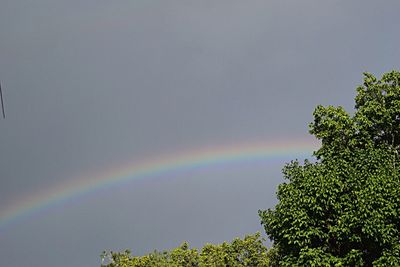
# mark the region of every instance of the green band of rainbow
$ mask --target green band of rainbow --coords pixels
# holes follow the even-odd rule
[[[209,167],[221,164],[226,164],[257,161],[270,161],[274,159],[285,159],[289,160],[298,157],[310,157],[312,153],[318,146],[315,140],[294,140],[288,141],[262,142],[221,147],[203,148],[180,153],[171,154],[146,161],[129,163],[123,166],[110,168],[109,170],[72,179],[69,179],[55,187],[46,189],[42,192],[25,196],[4,209],[0,213],[0,229],[12,224],[14,222],[45,209],[77,197],[83,195],[126,182],[138,179],[145,179],[171,172]]]

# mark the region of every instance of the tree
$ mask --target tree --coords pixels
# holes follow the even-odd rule
[[[231,243],[225,242],[219,245],[206,244],[202,249],[200,253],[195,249],[190,249],[188,243],[184,242],[181,246],[170,251],[158,252],[156,251],[144,256],[132,256],[130,251],[118,252],[104,252],[102,256],[103,261],[107,263],[101,267],[151,267],[155,266],[166,267],[193,267],[197,266],[202,267],[233,266],[237,267],[248,266],[268,266],[269,260],[267,253],[267,249],[264,245],[259,233],[252,235],[247,235],[244,239],[236,238]]]
[[[394,71],[385,74],[380,80],[365,72],[364,85],[357,88],[357,95],[355,99],[355,112],[352,116],[341,107],[317,107],[314,112],[314,122],[310,124],[310,133],[321,141],[321,148],[314,153],[316,158],[314,162],[306,161],[302,164],[294,160],[282,169],[287,182],[279,185],[277,195],[279,202],[274,209],[260,210],[259,214],[266,233],[274,243],[275,255],[275,264],[282,266],[400,266],[400,178],[399,174],[400,126],[400,72]]]
[[[242,239],[236,238],[230,243],[225,242],[219,245],[206,244],[202,249],[200,256],[199,266],[205,267],[224,266],[233,266],[237,267],[246,266],[269,266],[269,261],[267,253],[267,249],[260,238],[260,234],[256,233],[255,235],[249,235]]]

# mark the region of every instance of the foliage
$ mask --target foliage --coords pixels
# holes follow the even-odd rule
[[[206,244],[199,253],[196,249],[190,249],[189,244],[185,242],[181,246],[170,251],[158,252],[156,251],[144,256],[131,256],[131,251],[119,252],[104,252],[102,256],[103,261],[109,261],[101,267],[139,267],[162,266],[170,266],[174,267],[187,266],[211,267],[222,266],[233,266],[237,267],[246,266],[269,266],[268,263],[267,249],[264,245],[259,233],[252,235],[247,235],[244,239],[236,238],[230,243],[225,242],[219,245]]]
[[[187,242],[170,251],[154,252],[144,256],[132,256],[130,251],[104,253],[102,257],[106,264],[102,267],[179,266],[339,266],[400,266],[400,177],[399,173],[400,159],[400,72],[393,71],[386,74],[379,80],[371,74],[365,73],[364,84],[357,88],[354,115],[347,113],[342,107],[318,106],[314,112],[314,121],[310,125],[310,133],[321,141],[321,148],[314,153],[316,160],[312,162],[306,160],[303,165],[294,160],[283,168],[283,173],[287,182],[280,185],[277,194],[279,202],[274,209],[260,210],[259,216],[267,234],[275,244],[268,252],[259,233],[247,236],[243,239],[236,238],[230,243],[225,242],[219,245],[206,244],[200,251],[190,248]]]
[[[365,73],[364,84],[357,89],[355,112],[352,116],[341,107],[316,107],[314,114],[314,122],[310,124],[310,132],[321,140],[321,148],[315,152],[316,162],[305,161],[303,165],[295,160],[284,167],[283,173],[288,182],[279,185],[277,194],[279,202],[274,209],[259,211],[262,223],[268,236],[273,240],[275,245],[274,264],[281,266],[400,266],[400,178],[399,174],[400,126],[400,73],[396,71],[385,73],[380,81],[370,73]]]

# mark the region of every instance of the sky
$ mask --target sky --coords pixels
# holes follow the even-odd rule
[[[9,221],[0,227],[0,263],[5,266],[79,267],[100,266],[100,255],[103,250],[132,250],[135,255],[176,247],[185,240],[197,248],[208,242],[218,243],[258,231],[265,235],[257,214],[258,209],[273,208],[277,201],[275,193],[278,185],[284,181],[280,170],[289,160],[311,158],[317,142],[307,131],[314,109],[318,104],[340,106],[352,112],[356,87],[362,83],[362,73],[368,71],[380,77],[385,72],[399,68],[400,49],[398,29],[400,1],[265,1],[214,0],[194,1],[156,0],[107,1],[1,0],[0,17],[0,79],[3,90],[6,118],[0,120],[0,222]],[[252,159],[257,146],[270,154],[264,158]],[[250,147],[253,153],[233,161],[227,160],[227,155],[243,155]],[[137,175],[140,168],[148,171],[146,175]],[[187,162],[182,165],[175,163],[175,158]]]

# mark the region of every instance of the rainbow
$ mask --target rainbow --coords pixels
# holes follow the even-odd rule
[[[19,198],[10,205],[0,211],[0,230],[18,221],[38,213],[47,209],[67,202],[80,196],[101,191],[101,190],[140,179],[148,179],[151,177],[163,177],[167,174],[176,172],[201,169],[226,164],[235,164],[258,161],[265,162],[279,159],[290,160],[299,157],[310,157],[312,153],[319,145],[315,140],[306,139],[302,140],[283,140],[271,142],[257,142],[231,146],[205,147],[188,151],[170,154],[138,162],[131,162],[104,170],[97,173],[91,173],[78,177],[68,179],[54,187]]]

